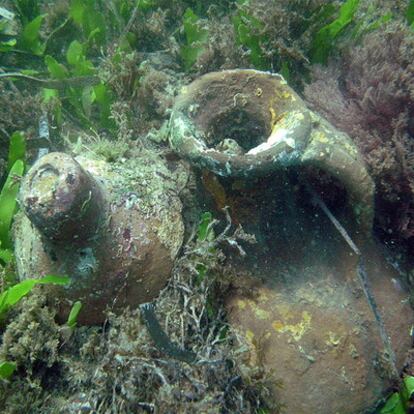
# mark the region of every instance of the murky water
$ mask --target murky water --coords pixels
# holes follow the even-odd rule
[[[413,313],[411,305],[414,236],[413,115],[414,1],[377,0],[210,1],[168,0],[3,0],[0,7],[0,411],[6,413],[238,413],[353,414],[410,412]],[[381,408],[392,393],[396,408]]]

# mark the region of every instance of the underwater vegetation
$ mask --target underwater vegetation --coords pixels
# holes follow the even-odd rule
[[[414,215],[414,0],[234,0],[214,1],[184,0],[4,0],[0,6],[0,411],[6,413],[182,413],[198,411],[208,413],[283,413],[283,407],[274,395],[275,374],[266,369],[267,336],[242,335],[229,320],[228,294],[237,289],[245,295],[248,306],[252,306],[255,288],[245,281],[243,272],[229,258],[236,254],[248,258],[256,243],[255,237],[238,227],[261,185],[219,179],[205,173],[201,175],[169,148],[169,120],[181,88],[208,72],[245,68],[279,73],[307,104],[340,131],[347,133],[363,157],[375,185],[374,236],[391,247],[409,286],[413,289]],[[105,312],[102,325],[82,326],[83,312],[88,311],[88,302],[73,296],[66,304],[66,317],[57,322],[58,298],[50,298],[50,285],[60,285],[64,291],[70,283],[71,274],[40,274],[24,281],[18,280],[12,231],[18,208],[19,183],[26,171],[45,151],[59,151],[105,163],[120,174],[116,195],[146,208],[146,218],[161,212],[158,201],[179,200],[170,206],[182,210],[183,229],[175,228],[174,219],[165,219],[166,236],[183,232],[184,242],[174,255],[170,279],[163,285],[159,297],[145,307],[120,309],[115,296]],[[389,392],[394,392],[380,413],[407,413],[411,403],[413,365],[406,366],[404,375]],[[333,207],[343,188],[319,171],[317,175]],[[309,320],[306,313],[302,322],[274,328],[290,331],[295,339],[307,328]],[[303,183],[294,180],[292,198],[303,198]],[[329,338],[331,348],[339,350],[337,337]],[[259,363],[253,367],[249,350],[253,349]],[[135,242],[127,231],[119,234],[131,243]],[[46,137],[38,126],[43,122],[48,132]],[[303,352],[307,363],[312,364],[312,356]],[[243,104],[243,95],[233,102]],[[94,292],[103,290],[94,282]]]
[[[411,411],[412,407],[412,398],[414,390],[414,377],[406,377],[403,382],[400,392],[394,393],[388,400],[383,408],[381,409],[380,414],[403,414]]]
[[[10,138],[6,173],[7,171],[7,177],[1,189],[0,194],[0,262],[2,277],[2,292],[0,295],[0,323],[4,323],[7,312],[37,285],[42,284],[67,284],[70,278],[50,275],[37,279],[26,280],[19,283],[14,283],[14,277],[10,273],[14,265],[14,257],[12,248],[11,233],[11,225],[13,217],[17,209],[17,195],[21,178],[24,172],[25,162],[24,163],[26,153],[24,136],[20,132],[15,132]],[[8,361],[0,361],[0,379],[6,379],[10,377],[16,368],[16,363]],[[72,315],[70,322],[73,327],[77,317]]]
[[[325,67],[315,67],[312,72],[313,80],[305,89],[305,96],[312,106],[327,117],[333,124],[350,135],[358,145],[364,155],[377,187],[377,225],[384,237],[394,242],[405,242],[411,246],[413,234],[413,177],[412,136],[414,70],[412,64],[414,53],[414,33],[404,22],[389,22],[384,25],[383,30],[367,34],[362,43],[347,52],[340,62],[333,60]]]
[[[30,396],[25,403],[17,392],[5,399],[5,409],[13,412],[13,407],[35,410],[36,400],[40,410],[46,411],[40,400],[44,394],[39,382],[46,372],[54,376],[59,375],[62,381],[54,388],[58,399],[65,393],[67,402],[60,406],[64,413],[82,408],[104,412],[115,408],[124,412],[142,412],[156,405],[162,412],[192,410],[214,410],[218,407],[237,412],[253,412],[256,407],[274,407],[268,397],[265,402],[258,391],[262,387],[266,387],[266,376],[260,371],[252,371],[244,362],[245,349],[239,339],[232,334],[223,319],[224,315],[222,307],[213,300],[213,291],[220,289],[215,275],[223,258],[217,243],[232,235],[213,234],[217,222],[203,215],[196,239],[188,241],[185,252],[174,270],[170,284],[157,301],[156,317],[161,317],[163,327],[175,341],[198,355],[203,360],[196,364],[183,364],[161,349],[145,329],[137,311],[128,311],[118,318],[113,314],[108,315],[106,323],[110,329],[101,330],[95,327],[86,334],[83,327],[73,331],[70,342],[54,320],[54,313],[46,307],[43,295],[32,296],[23,303],[19,317],[9,324],[3,337],[1,353],[18,362],[31,380],[31,385],[14,377],[12,384],[17,387],[23,386]],[[26,347],[31,343],[39,344],[33,349]],[[67,389],[67,380],[74,384]],[[23,336],[21,330],[23,326],[27,327]],[[1,397],[6,398],[7,387]],[[256,381],[259,387],[256,391]]]
[[[16,131],[10,138],[7,160],[4,163],[4,179],[0,191],[0,268],[2,272],[2,284],[3,288],[7,286],[8,277],[6,269],[13,266],[14,259],[11,232],[12,221],[17,208],[17,196],[20,186],[20,182],[25,170],[25,140],[23,135]]]

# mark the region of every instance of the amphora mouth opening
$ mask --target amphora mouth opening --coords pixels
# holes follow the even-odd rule
[[[178,97],[173,109],[170,121],[170,143],[177,153],[188,160],[195,166],[223,177],[238,177],[250,180],[257,177],[262,177],[287,167],[313,167],[325,172],[342,183],[348,194],[348,200],[363,231],[370,232],[372,227],[374,186],[363,161],[356,147],[348,136],[338,131],[323,119],[309,110],[299,96],[291,89],[280,75],[252,70],[233,70],[207,74],[185,87]]]

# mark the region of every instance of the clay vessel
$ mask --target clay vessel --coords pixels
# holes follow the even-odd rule
[[[80,157],[76,159],[63,153],[50,153],[35,163],[23,180],[20,197],[23,211],[16,220],[14,235],[18,271],[20,279],[38,277],[47,274],[68,275],[71,279],[70,285],[63,287],[47,286],[49,296],[57,301],[59,319],[64,321],[74,301],[80,300],[83,305],[78,322],[84,324],[97,324],[104,322],[106,309],[119,312],[127,306],[136,307],[141,303],[153,300],[165,285],[170,275],[174,260],[182,243],[183,227],[180,213],[181,203],[173,194],[162,204],[152,207],[148,199],[144,200],[140,193],[132,191],[134,185],[123,172],[101,161]]]
[[[382,248],[371,238],[374,209],[374,185],[361,155],[349,136],[337,130],[319,115],[311,111],[280,75],[250,70],[233,70],[206,74],[185,87],[177,98],[170,120],[170,140],[172,147],[198,170],[205,187],[203,203],[218,216],[226,204],[234,222],[256,237],[257,244],[244,246],[248,256],[239,258],[230,251],[229,259],[237,275],[225,299],[230,324],[238,331],[250,350],[247,364],[264,368],[271,375],[273,396],[282,404],[282,413],[309,414],[360,414],[372,410],[398,378],[406,353],[411,347],[410,328],[414,320],[408,293],[400,276],[384,259]],[[355,244],[351,249],[349,239]]]

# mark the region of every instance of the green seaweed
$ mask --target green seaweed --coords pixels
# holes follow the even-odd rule
[[[406,13],[406,18],[409,25],[413,25],[414,21],[414,0],[410,0]]]
[[[8,157],[7,167],[7,171],[10,171],[15,162],[19,160],[25,161],[26,153],[26,141],[23,133],[15,131],[11,136],[10,139]]]
[[[109,88],[103,81],[97,85],[90,85],[75,87],[69,87],[64,92],[64,97],[58,90],[52,89],[48,89],[44,91],[45,102],[53,98],[58,104],[56,107],[56,117],[61,118],[60,107],[59,101],[65,97],[85,126],[90,127],[93,125],[91,118],[95,104],[99,110],[99,121],[101,126],[108,128],[113,128],[114,124],[110,116],[113,97]],[[87,58],[86,53],[88,47],[87,43],[82,43],[77,40],[73,40],[70,44],[66,52],[66,60],[68,67],[63,64],[58,62],[53,56],[46,55],[44,60],[51,78],[58,79],[67,79],[73,77],[85,77],[96,74],[96,69],[91,61]]]
[[[248,50],[250,62],[258,69],[269,69],[269,63],[263,52],[261,45],[266,41],[266,36],[262,35],[260,32],[263,27],[263,23],[255,17],[247,12],[248,11],[241,6],[248,5],[248,0],[238,0],[237,2],[240,6],[237,13],[232,19],[234,28],[236,35],[236,40],[238,44],[243,46]]]
[[[352,29],[351,36],[354,40],[362,39],[363,36],[368,33],[378,29],[394,17],[392,13],[388,12],[384,14],[379,17],[372,18],[372,16],[377,16],[377,9],[375,5],[371,4],[372,5],[368,5],[367,10],[359,20],[355,22],[355,27]]]
[[[77,40],[73,40],[70,44],[68,48],[66,53],[66,57],[67,63],[71,66],[71,70],[74,76],[84,76],[93,75],[94,71],[93,63],[86,58],[86,44],[82,44]]]
[[[5,313],[13,306],[17,303],[33,289],[35,285],[44,284],[66,285],[70,282],[70,278],[65,276],[47,275],[40,279],[27,279],[10,287],[0,294],[0,318],[4,317]]]
[[[19,132],[14,132],[10,138],[7,167],[8,175],[6,180],[0,192],[0,263],[9,264],[13,261],[13,253],[11,249],[10,227],[17,205],[16,199],[19,188],[19,183],[24,171],[25,166],[24,162],[26,151],[26,147],[24,135]]]
[[[17,0],[14,5],[19,19],[22,25],[22,30],[17,39],[16,48],[29,53],[39,56],[43,54],[47,43],[41,41],[40,32],[46,14],[40,14],[40,2],[36,0]]]
[[[82,31],[89,44],[94,43],[98,46],[104,45],[106,38],[106,24],[104,16],[99,10],[97,1],[93,0],[72,0],[70,7],[69,14],[75,23]]]
[[[12,250],[8,249],[0,249],[0,262],[2,262],[6,264],[6,265],[11,263],[13,260],[14,256]]]
[[[195,284],[196,286],[200,286],[204,279],[207,274],[207,267],[202,263],[197,263],[195,266],[195,268],[197,272],[197,274],[195,278]]]
[[[197,60],[200,55],[205,49],[205,45],[208,39],[208,31],[200,26],[200,18],[195,14],[191,8],[187,8],[183,17],[183,24],[186,42],[181,48],[180,52],[184,65],[186,71],[190,70]]]
[[[94,86],[92,90],[92,103],[96,103],[99,108],[100,125],[101,125],[110,129],[114,127],[114,123],[111,117],[111,106],[114,100],[113,95],[111,91],[108,86],[103,83]]]
[[[40,279],[27,279],[8,288],[0,294],[0,321],[4,318],[7,312],[34,288],[34,286],[41,284],[45,284],[66,285],[70,282],[70,278],[64,276],[48,275]],[[16,363],[9,361],[0,361],[0,379],[7,379],[11,377],[17,367]],[[72,322],[75,321],[74,324],[76,324],[76,316],[72,315]],[[78,308],[77,312],[79,312]]]
[[[15,363],[7,361],[0,361],[0,379],[6,379],[10,378],[12,374],[13,374],[17,367]]]
[[[15,15],[6,8],[0,7],[0,52],[8,52],[14,48],[17,42],[16,38],[17,32],[15,28],[15,21],[14,19]]]
[[[82,307],[82,303],[80,301],[76,301],[72,306],[66,324],[69,328],[73,330],[76,327],[77,323],[77,319],[80,311]]]
[[[213,220],[213,217],[211,212],[205,212],[201,214],[200,221],[198,228],[198,230],[197,237],[199,241],[203,241],[206,240],[209,234],[210,226]]]
[[[45,63],[49,72],[52,77],[52,78],[59,79],[64,79],[68,77],[69,77],[69,72],[67,68],[62,64],[56,61],[56,59],[51,56],[47,55],[45,57]]]
[[[40,2],[37,0],[16,0],[14,5],[18,13],[18,15],[23,25],[28,23],[37,17],[40,13]]]
[[[393,394],[392,394],[387,401],[385,406],[381,409],[380,414],[405,414],[406,412],[401,398],[399,393],[397,392]]]
[[[35,55],[42,55],[46,47],[46,43],[41,40],[41,27],[47,14],[40,14],[40,10],[38,1],[28,1],[16,1],[14,5],[16,14],[3,7],[0,8],[0,52],[18,51]],[[19,18],[21,25],[21,29],[19,34],[15,29],[17,25],[15,17]]]
[[[0,52],[7,52],[13,49],[16,44],[16,39],[10,39],[8,40],[0,40]],[[1,33],[1,23],[0,21],[0,35]]]
[[[73,40],[68,47],[66,54],[66,60],[70,67],[70,70],[68,70],[69,76],[88,76],[94,74],[94,68],[92,62],[86,58],[86,44],[82,44],[77,40]],[[86,126],[91,126],[89,119],[91,114],[91,110],[93,102],[93,97],[91,93],[92,88],[90,85],[85,87],[77,88],[71,87],[66,92],[68,100],[75,110],[78,116]],[[55,73],[57,69],[56,65],[52,65]],[[62,75],[61,71],[58,75]]]
[[[320,29],[317,33],[313,41],[311,53],[311,59],[312,63],[319,63],[326,64],[328,58],[334,48],[336,39],[352,21],[355,13],[361,0],[347,0],[340,8],[338,17],[334,21]]]
[[[112,26],[108,20],[110,16],[105,16],[103,12],[109,7],[97,0],[71,0],[68,6],[67,15],[64,22],[48,31],[46,39],[42,35],[42,27],[48,23],[45,18],[48,14],[41,14],[40,1],[32,0],[18,0],[14,5],[16,16],[21,21],[21,30],[14,31],[14,14],[3,8],[4,12],[0,14],[0,52],[18,52],[18,61],[27,66],[24,55],[28,53],[42,57],[46,51],[57,50],[54,57],[51,52],[44,57],[44,63],[52,80],[64,80],[69,78],[96,75],[97,69],[87,55],[91,50],[96,56],[96,51],[103,47],[107,40],[107,28]],[[110,107],[113,101],[112,95],[108,86],[103,82],[95,88],[94,85],[87,86],[79,81],[79,87],[66,87],[64,91],[47,88],[43,93],[45,97],[44,104],[52,103],[54,107],[55,118],[61,125],[62,121],[62,107],[69,107],[69,113],[75,113],[86,127],[96,127],[93,115],[99,114],[99,126],[110,129],[114,127],[114,123],[110,117]],[[22,70],[21,73],[39,76],[44,72],[40,60],[35,60],[30,74]],[[77,29],[76,38],[66,39],[61,35],[69,26],[72,30]],[[149,7],[148,1],[138,2],[138,7],[143,10]],[[60,39],[65,42],[58,46]],[[67,60],[62,63],[62,58]]]
[[[408,408],[407,410],[408,403],[412,398],[414,394],[414,376],[406,376],[403,380],[399,392],[396,392],[391,395],[386,402],[383,408],[381,409],[380,414],[404,414],[408,413]]]
[[[0,246],[2,249],[11,247],[11,243],[9,231],[13,216],[15,212],[17,203],[16,200],[19,188],[19,182],[24,172],[24,162],[20,159],[15,161],[9,172],[7,179],[0,193]]]
[[[35,55],[41,56],[45,52],[46,43],[42,42],[40,38],[40,31],[43,20],[46,15],[39,15],[31,21],[25,25],[22,32],[20,37],[17,42],[17,47],[25,51],[30,52]]]
[[[59,94],[58,90],[54,89],[43,88],[42,93],[43,103],[50,109],[50,113],[56,127],[60,128],[63,123],[62,107],[62,103],[59,98]]]
[[[136,3],[136,5],[139,10],[146,11],[150,10],[158,6],[158,1],[156,0],[137,0]]]

